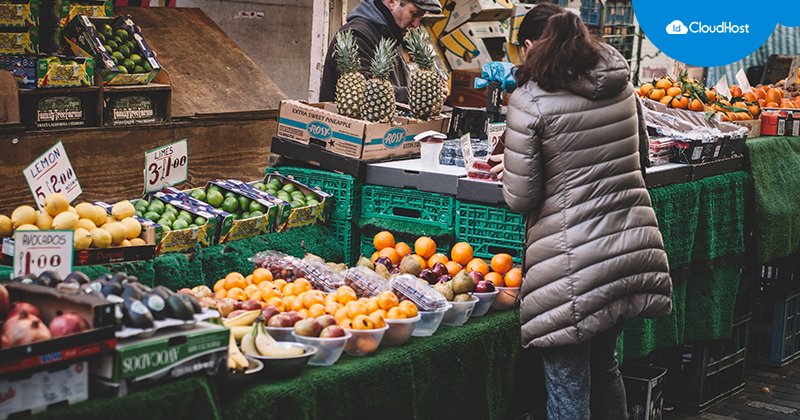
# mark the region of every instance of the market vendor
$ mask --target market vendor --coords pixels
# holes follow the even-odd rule
[[[359,51],[360,71],[365,77],[370,78],[370,62],[381,38],[387,38],[396,40],[398,52],[394,70],[389,79],[394,88],[395,97],[398,102],[409,103],[408,87],[409,79],[408,69],[403,59],[403,39],[408,28],[418,28],[425,13],[441,13],[441,7],[438,0],[363,0],[347,17],[347,22],[339,31],[352,30]],[[334,56],[334,40],[329,47],[325,61],[319,101],[330,102],[335,101],[335,90],[339,75]]]

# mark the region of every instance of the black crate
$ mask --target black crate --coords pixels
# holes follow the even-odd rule
[[[753,322],[753,328],[751,336],[752,345],[750,355],[750,359],[760,365],[775,366],[783,366],[795,360],[800,358],[800,293],[781,299],[767,299],[755,303]]]
[[[60,129],[82,127],[94,127],[100,124],[99,87],[78,87],[74,88],[39,89],[31,90],[20,90],[19,97],[21,123],[30,130],[43,129]]]
[[[663,411],[665,378],[668,370],[662,367],[633,364],[624,364],[620,369],[623,378],[626,394],[628,409],[628,420],[661,420]]]
[[[800,292],[800,260],[800,252],[796,252],[791,255],[763,264],[759,264],[755,266],[753,274],[759,293],[767,297],[774,297],[781,298],[795,293]]]
[[[745,364],[749,342],[750,320],[748,319],[735,324],[731,336],[723,339],[686,344],[664,351],[661,362],[668,370],[665,392],[665,400],[677,407],[691,411],[699,412],[743,390],[745,375]]]
[[[170,85],[154,83],[144,85],[116,86],[103,86],[102,93],[103,119],[102,126],[125,126],[149,124],[159,124],[171,121],[171,90]]]

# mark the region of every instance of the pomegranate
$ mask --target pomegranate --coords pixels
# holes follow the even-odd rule
[[[9,294],[7,289],[0,283],[0,317],[3,317],[8,310],[10,305],[9,298]]]
[[[79,333],[90,329],[91,327],[86,319],[83,318],[74,312],[67,312],[53,319],[50,324],[49,330],[53,338]]]
[[[50,331],[41,319],[23,310],[16,316],[7,320],[4,326],[4,333],[2,337],[2,343],[4,348],[33,343],[50,339],[51,335]]]
[[[39,309],[30,303],[26,302],[19,301],[21,302],[13,302],[10,307],[7,317],[10,318],[24,311],[39,318],[40,314]]]

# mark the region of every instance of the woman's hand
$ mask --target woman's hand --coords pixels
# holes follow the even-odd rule
[[[493,155],[489,157],[489,161],[496,162],[498,163],[490,169],[491,172],[497,175],[497,179],[502,182],[504,167],[504,154],[499,154],[497,155]]]

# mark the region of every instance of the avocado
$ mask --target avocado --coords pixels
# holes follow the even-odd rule
[[[148,308],[156,320],[162,320],[166,318],[167,314],[166,305],[165,301],[159,294],[154,291],[152,291],[144,295],[142,301]]]
[[[36,280],[37,277],[31,274],[24,274],[26,275],[19,276],[12,279],[12,282],[19,283],[28,284],[32,284],[34,280]]]
[[[190,320],[194,318],[194,311],[190,302],[181,298],[179,294],[173,294],[166,299],[167,313],[169,317],[184,320]]]
[[[87,284],[91,281],[90,280],[88,276],[82,272],[78,271],[72,271],[64,280],[65,282],[74,280],[79,284],[84,285],[82,284]]]
[[[182,293],[178,293],[177,296],[179,296],[183,301],[188,303],[191,306],[194,313],[200,313],[202,312],[202,308],[197,300],[193,296],[186,294]]]
[[[46,271],[41,273],[36,280],[34,280],[33,284],[37,284],[49,287],[55,287],[63,281],[60,275],[53,271]]]
[[[148,329],[154,327],[154,318],[148,307],[139,300],[129,298],[124,300],[123,305],[123,321],[126,326],[134,328]]]
[[[112,276],[110,280],[110,282],[115,282],[121,284],[119,285],[123,285],[128,282],[127,281],[128,277],[126,273],[120,272],[115,272]]]
[[[139,300],[143,297],[143,293],[142,293],[136,288],[131,284],[126,284],[123,286],[123,290],[120,295],[122,298],[127,299],[131,298],[134,299]]]
[[[120,296],[123,291],[122,285],[116,282],[108,282],[100,291],[103,295],[107,297],[109,295],[115,295]]]
[[[175,294],[169,289],[164,286],[157,286],[153,291],[157,293],[160,296],[166,301],[170,295]]]

